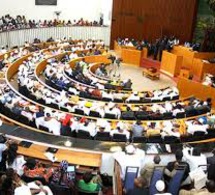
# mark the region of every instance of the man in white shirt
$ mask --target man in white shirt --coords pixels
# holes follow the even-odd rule
[[[49,113],[45,113],[45,116],[44,117],[40,117],[35,119],[35,123],[38,129],[40,125],[48,128],[49,130],[49,132],[51,132],[55,135],[60,135],[61,123],[57,120],[55,118],[51,117],[51,114]]]
[[[208,126],[206,123],[205,125],[200,123],[199,121],[195,120],[189,120],[191,121],[187,121],[185,122],[187,126],[187,131],[188,133],[193,135],[195,132],[202,132],[207,133],[207,130]]]
[[[108,91],[109,92],[103,91],[102,92],[102,98],[108,98],[112,100],[113,102],[113,97],[112,93]]]
[[[195,148],[191,148],[185,147],[183,149],[183,156],[184,160],[188,163],[190,167],[190,171],[192,171],[196,170],[199,166],[200,165],[207,165],[207,160],[205,155],[201,154],[201,153],[200,149],[196,147]],[[202,167],[203,170],[207,169],[206,168],[206,166]]]
[[[79,126],[79,130],[82,130],[90,133],[90,136],[93,137],[96,135],[96,125],[95,121],[87,121],[89,120],[85,121],[85,123],[81,123]]]
[[[178,138],[180,137],[180,132],[178,131],[178,127],[176,127],[176,123],[175,125],[172,121],[164,121],[163,124],[163,126],[161,134],[162,137],[169,136],[179,137]]]
[[[97,119],[96,127],[97,125],[98,129],[100,127],[105,128],[106,133],[107,132],[110,132],[111,130],[111,126],[110,122],[106,121],[108,120],[102,119]]]
[[[113,154],[114,159],[120,164],[121,170],[121,178],[124,179],[126,170],[126,167],[130,166],[133,167],[139,167],[139,171],[142,166],[145,159],[145,153],[144,151],[134,147],[133,145],[129,145],[125,147],[125,152],[117,152]],[[139,173],[138,174],[139,176]]]
[[[140,97],[138,96],[138,92],[135,92],[131,94],[126,100],[126,102],[133,101],[140,101]]]
[[[129,140],[130,136],[130,132],[126,130],[122,129],[119,127],[115,128],[117,129],[111,131],[110,134],[112,136],[115,134],[122,134],[126,135],[126,139]]]
[[[78,55],[74,52],[72,52],[69,57],[70,59],[74,59],[78,58]]]

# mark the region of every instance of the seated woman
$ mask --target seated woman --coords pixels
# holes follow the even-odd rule
[[[95,176],[93,176],[91,172],[87,172],[83,175],[83,179],[79,180],[78,183],[78,188],[81,190],[91,192],[95,192],[100,190],[101,188],[101,179],[99,175]]]
[[[17,173],[17,171],[16,171],[11,168],[8,168],[5,173],[1,178],[2,185],[1,186],[1,190],[2,194],[6,194],[10,195],[14,194],[15,195],[35,195],[33,194],[42,195],[54,195],[48,186],[43,186],[41,182],[37,181],[32,182],[28,183],[25,183]]]
[[[43,184],[48,183],[50,178],[53,174],[54,169],[52,168],[45,168],[38,162],[35,161],[37,160],[30,158],[29,158],[24,166],[24,173],[22,177],[23,180],[28,181],[40,180]]]

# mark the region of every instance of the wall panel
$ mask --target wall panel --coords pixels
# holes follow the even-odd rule
[[[195,20],[196,16],[197,0],[155,0],[151,1],[147,0],[113,0],[112,26],[111,35],[111,43],[113,46],[113,41],[118,37],[128,37],[132,38],[141,39],[145,38],[151,41],[156,39],[163,35],[175,35],[180,38],[181,41],[187,41],[192,39],[193,27]]]

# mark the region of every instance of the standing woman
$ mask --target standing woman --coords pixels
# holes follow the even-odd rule
[[[18,144],[16,143],[11,143],[8,148],[7,153],[7,157],[6,164],[7,168],[12,168],[17,171],[17,174],[22,175],[23,173],[23,165],[27,162],[24,160],[24,156],[20,155],[17,154],[18,146]]]

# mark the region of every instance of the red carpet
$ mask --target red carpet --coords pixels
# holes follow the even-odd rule
[[[159,61],[148,58],[142,58],[141,63],[141,65],[140,66],[144,68],[148,68],[153,67],[159,70],[160,68],[160,62]]]
[[[156,60],[154,60],[150,58],[142,58],[141,61],[141,63],[140,67],[147,68],[153,67],[157,69],[158,70],[160,70],[161,62],[160,62]],[[173,81],[177,83],[178,79],[177,77],[171,77],[168,75],[164,73],[163,74],[171,78],[172,80],[173,78]],[[197,82],[201,82],[194,74],[192,80],[193,80]]]

